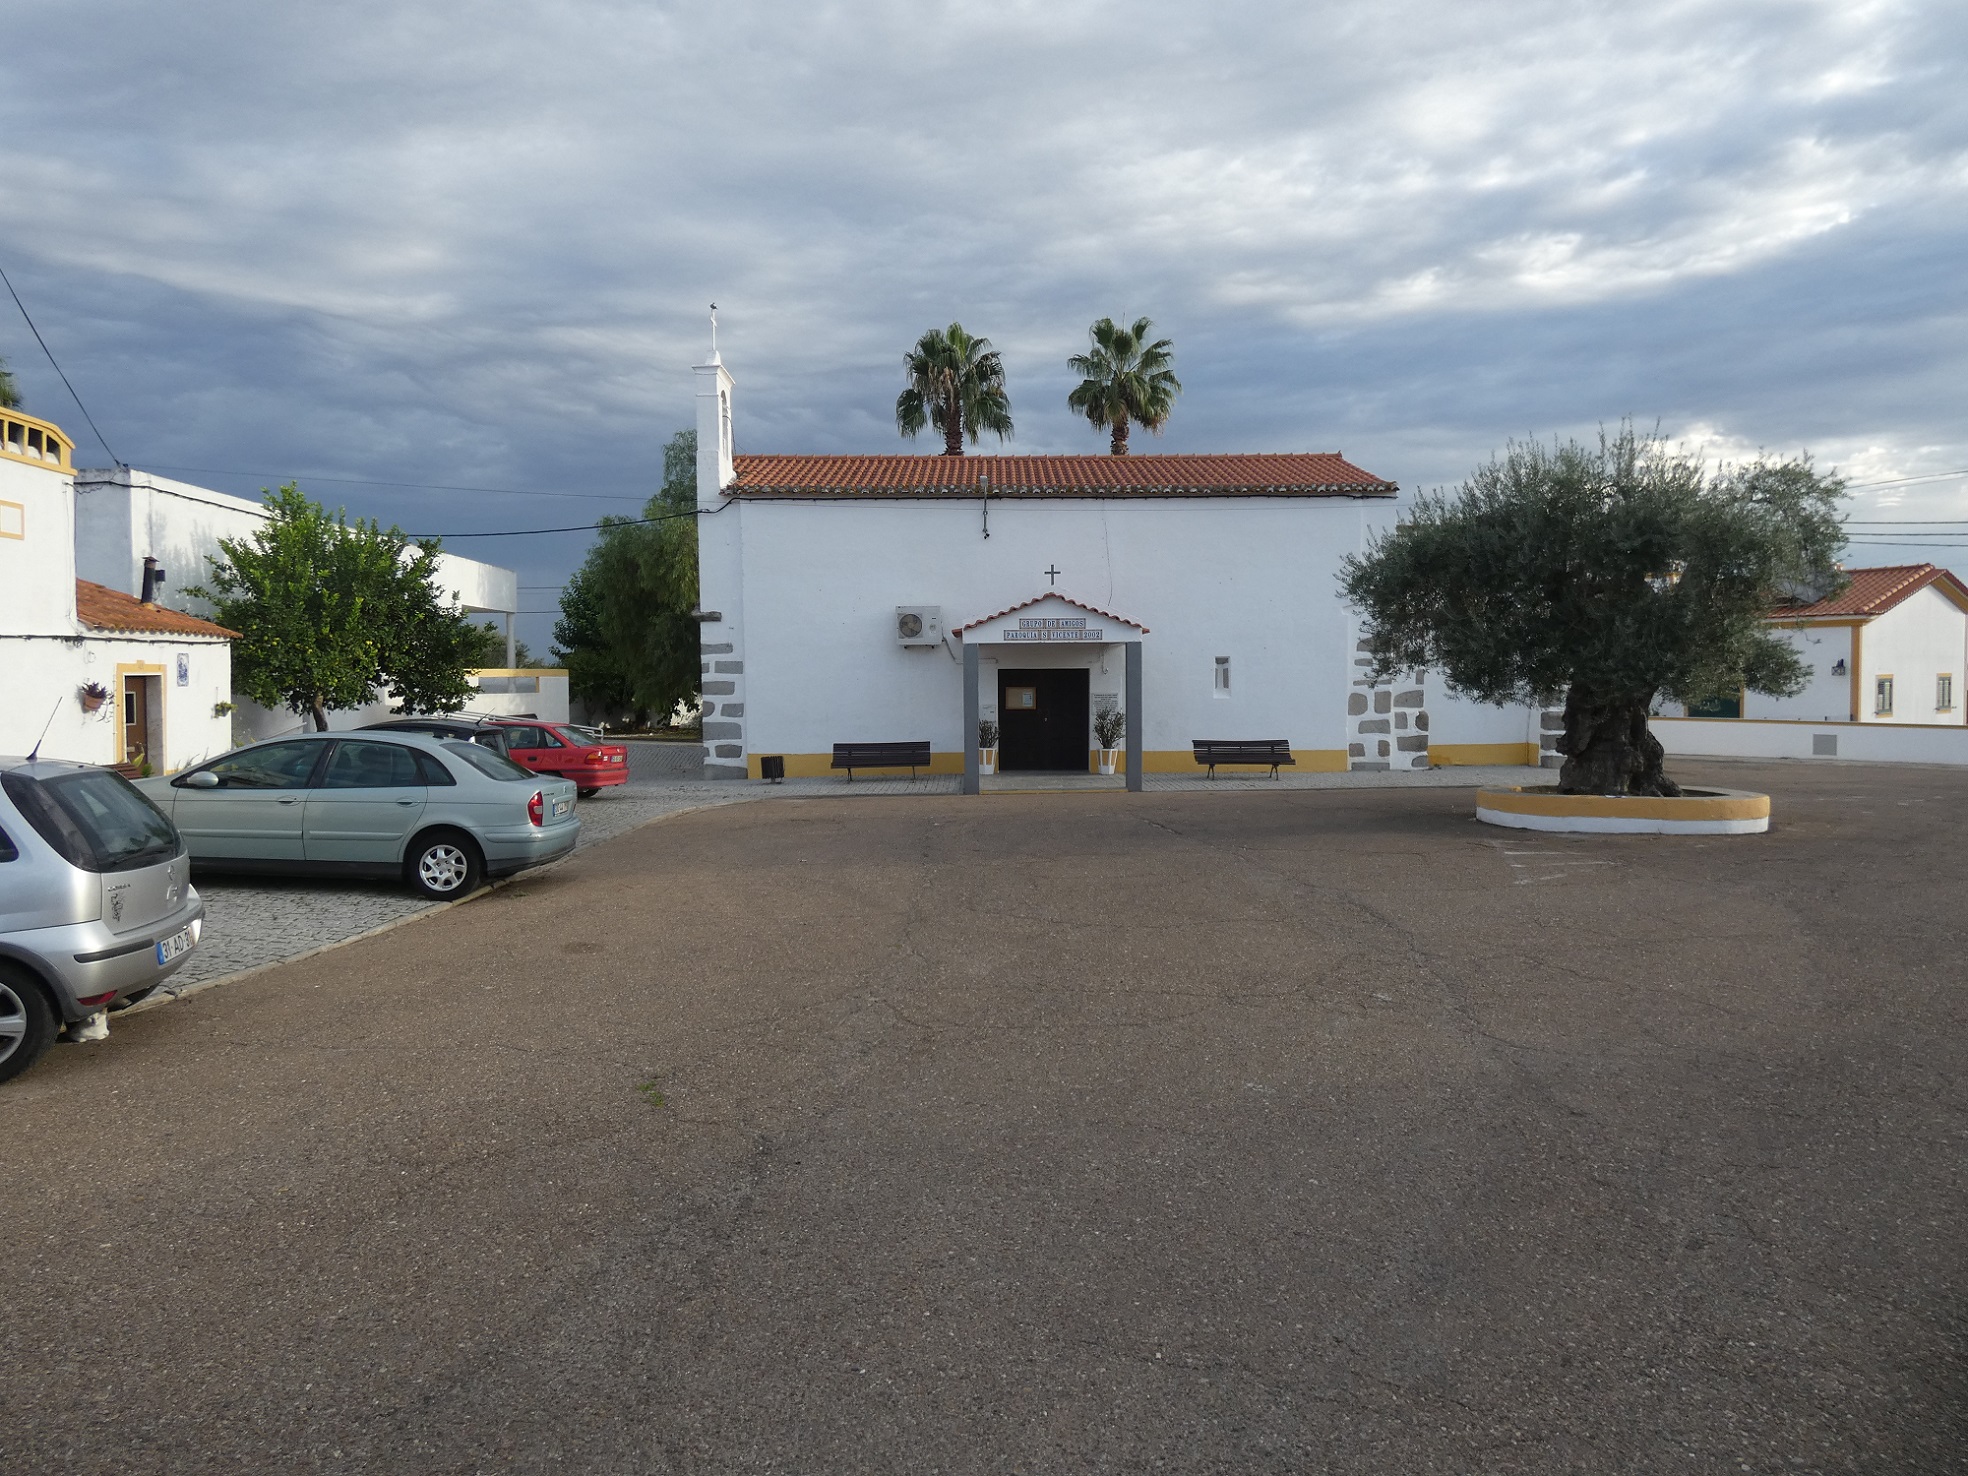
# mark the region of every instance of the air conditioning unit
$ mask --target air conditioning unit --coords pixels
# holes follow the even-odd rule
[[[896,634],[899,644],[905,647],[926,647],[940,645],[944,639],[940,607],[934,606],[896,607]]]

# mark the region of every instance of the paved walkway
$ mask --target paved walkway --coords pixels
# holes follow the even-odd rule
[[[225,978],[334,946],[440,907],[391,882],[250,879],[205,876],[196,882],[208,910],[199,950],[158,992],[171,999]],[[771,799],[926,797],[958,794],[961,780],[953,776],[791,779],[781,784],[703,780],[695,746],[646,741],[630,742],[632,782],[579,803],[582,851],[662,817],[702,807]],[[1463,767],[1411,773],[1368,772],[1287,774],[1274,782],[1266,776],[1222,774],[1216,781],[1184,774],[1146,776],[1149,791],[1211,791],[1226,795],[1252,791],[1464,787],[1549,780],[1536,769]],[[1122,781],[1099,776],[1004,775],[990,781],[1003,793],[1119,787]]]

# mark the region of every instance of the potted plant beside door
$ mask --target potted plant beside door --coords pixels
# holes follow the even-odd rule
[[[112,695],[110,691],[99,683],[92,681],[80,688],[78,694],[81,706],[85,713],[94,713],[101,709]]]
[[[1107,707],[1096,713],[1093,722],[1094,733],[1099,746],[1099,771],[1103,776],[1116,774],[1121,755],[1121,747],[1126,731],[1126,719],[1124,711],[1117,707]]]
[[[995,774],[999,735],[998,723],[989,719],[982,719],[978,725],[979,771],[982,775]]]

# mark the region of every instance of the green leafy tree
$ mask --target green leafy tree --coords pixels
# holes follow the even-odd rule
[[[220,539],[221,555],[209,557],[208,584],[186,592],[211,602],[214,620],[241,633],[232,657],[234,686],[266,707],[284,707],[312,718],[316,730],[326,730],[328,712],[363,706],[382,688],[409,712],[454,711],[470,692],[464,678],[473,650],[473,629],[460,612],[440,601],[434,581],[439,550],[437,540],[410,541],[394,527],[384,531],[372,520],[349,521],[341,510],[332,515],[290,483],[265,496],[271,519],[248,539]]]
[[[1702,461],[1625,427],[1597,445],[1515,445],[1473,474],[1455,495],[1423,496],[1403,523],[1343,565],[1343,592],[1367,620],[1374,676],[1423,665],[1440,669],[1453,689],[1491,703],[1566,701],[1559,789],[1569,793],[1675,795],[1647,717],[1658,698],[1694,704],[1746,688],[1777,696],[1797,693],[1810,671],[1766,619],[1781,600],[1802,590],[1828,595],[1845,583],[1834,561],[1843,543],[1838,511],[1844,481],[1813,471],[1808,457],[1705,471]]]
[[[1068,368],[1083,376],[1081,383],[1068,394],[1069,407],[1085,416],[1091,425],[1109,433],[1111,455],[1127,455],[1130,426],[1136,423],[1158,435],[1172,413],[1174,398],[1182,388],[1173,371],[1172,341],[1165,338],[1151,341],[1153,322],[1144,316],[1125,328],[1106,317],[1090,325],[1090,352],[1069,357]]]
[[[0,408],[15,409],[22,405],[16,381],[12,373],[7,369],[5,360],[0,358]]]
[[[642,520],[604,518],[596,542],[561,594],[561,615],[554,629],[554,656],[568,668],[571,693],[608,712],[665,717],[680,703],[696,702],[701,689],[700,626],[693,613],[698,601],[695,465],[696,433],[684,430],[665,446],[663,487],[645,506]]]
[[[963,456],[965,436],[975,445],[983,431],[996,434],[1001,442],[1012,434],[1013,426],[1001,357],[986,338],[969,335],[957,322],[946,329],[929,329],[904,359],[909,383],[896,402],[895,413],[899,431],[910,439],[930,425],[944,436],[946,456]]]

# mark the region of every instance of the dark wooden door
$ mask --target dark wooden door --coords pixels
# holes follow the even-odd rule
[[[1090,674],[1086,668],[1044,668],[999,671],[1000,768],[1005,771],[1057,771],[1086,772],[1089,766]]]
[[[140,763],[148,757],[149,739],[151,725],[149,679],[142,677],[125,677],[124,682],[123,707],[124,739],[123,744],[123,762]]]

